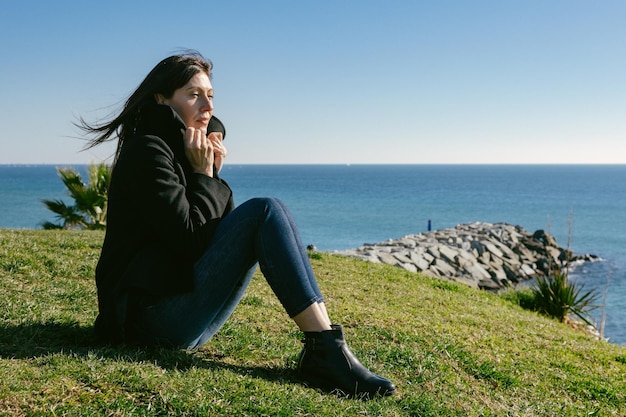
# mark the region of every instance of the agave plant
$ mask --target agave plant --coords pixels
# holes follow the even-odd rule
[[[589,325],[593,325],[589,316],[589,312],[599,307],[596,303],[598,296],[591,290],[584,292],[583,286],[569,280],[567,272],[561,272],[557,271],[549,275],[539,277],[533,290],[535,308],[541,313],[554,318],[562,322],[569,315],[575,315]]]
[[[67,205],[61,200],[42,200],[48,209],[55,213],[59,223],[46,222],[42,224],[44,229],[102,229],[106,228],[107,193],[112,169],[106,164],[92,164],[89,168],[89,177],[88,184],[83,183],[81,175],[72,168],[57,168],[57,173],[66,187],[69,195],[75,201],[74,205]]]

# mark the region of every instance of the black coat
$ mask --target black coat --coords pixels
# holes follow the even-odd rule
[[[113,169],[108,197],[107,230],[96,272],[99,313],[95,327],[98,338],[104,342],[117,343],[125,340],[125,323],[129,290],[157,296],[193,291],[193,264],[208,246],[218,224],[234,207],[231,188],[217,176],[213,178],[193,172],[184,152],[183,134],[185,125],[172,108],[164,105],[153,104],[142,108],[136,134],[126,140]]]

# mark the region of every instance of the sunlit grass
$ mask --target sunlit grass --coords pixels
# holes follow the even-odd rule
[[[461,285],[413,274],[398,268],[325,254],[316,254],[311,258],[334,321],[344,325],[348,344],[365,365],[392,380],[399,388],[398,396],[370,401],[348,400],[303,387],[294,371],[301,335],[286,315],[259,273],[230,321],[207,345],[193,352],[98,346],[92,342],[92,324],[98,310],[93,274],[103,236],[102,232],[0,230],[0,415],[177,415],[296,416],[301,415],[394,416],[533,416],[626,415],[626,349],[591,338],[544,316],[523,309],[515,302]]]

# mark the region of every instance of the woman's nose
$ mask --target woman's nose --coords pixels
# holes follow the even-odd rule
[[[202,110],[206,110],[211,111],[213,110],[213,101],[212,97],[205,97],[203,100],[202,104],[201,106]]]

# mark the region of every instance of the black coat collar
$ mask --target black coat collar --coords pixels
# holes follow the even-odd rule
[[[170,106],[152,102],[143,106],[139,113],[138,117],[136,133],[140,135],[154,135],[159,137],[166,141],[171,148],[177,150],[182,143],[186,126],[179,114]],[[224,125],[217,117],[213,116],[210,121],[208,127],[208,132],[221,132],[224,140],[226,136],[226,130]]]
[[[151,103],[142,107],[138,117],[136,135],[152,135],[157,136],[166,142],[171,149],[177,154],[184,153],[184,147],[183,140],[186,127],[183,121],[178,114],[172,107],[155,103]]]

